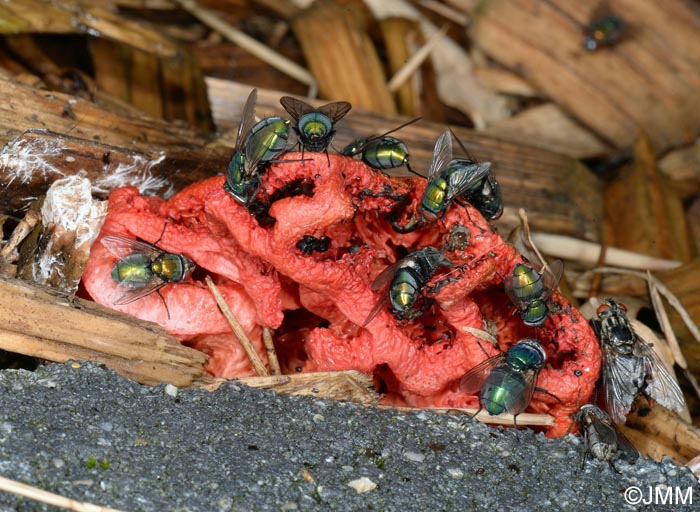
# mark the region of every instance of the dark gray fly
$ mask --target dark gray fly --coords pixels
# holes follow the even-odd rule
[[[603,356],[602,379],[605,407],[614,422],[620,424],[624,423],[634,400],[639,393],[652,398],[665,407],[679,412],[684,409],[685,401],[681,390],[652,347],[637,335],[627,317],[627,309],[625,305],[612,299],[606,299],[597,309],[598,318],[590,322],[600,342]]]
[[[585,464],[586,459],[589,454],[599,460],[608,462],[614,469],[612,461],[619,458],[630,463],[634,462],[639,456],[638,452],[626,437],[616,429],[612,420],[606,412],[594,405],[588,404],[581,407],[575,418],[581,426],[585,451],[582,464]]]

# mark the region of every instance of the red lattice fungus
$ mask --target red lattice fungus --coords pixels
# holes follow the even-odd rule
[[[476,407],[477,397],[458,392],[459,378],[481,361],[527,336],[539,339],[548,354],[547,363],[536,384],[558,398],[536,392],[528,411],[553,414],[557,423],[545,432],[550,436],[564,435],[572,423],[571,414],[591,397],[601,364],[598,344],[586,320],[557,292],[552,299],[561,305],[561,313],[551,315],[539,330],[523,325],[504,292],[502,280],[522,258],[473,207],[453,204],[443,219],[406,235],[395,232],[386,217],[391,213],[403,226],[415,212],[426,185],[425,179],[389,177],[348,156],[330,155],[305,153],[303,162],[273,163],[263,176],[263,188],[272,202],[268,215],[259,215],[260,222],[223,190],[223,175],[190,186],[168,200],[139,196],[136,188],[118,188],[110,195],[108,215],[100,235],[118,234],[155,243],[164,251],[184,254],[198,265],[196,274],[210,274],[264,359],[260,328],[274,329],[276,347],[285,372],[354,369],[376,375],[390,402],[421,406]],[[160,324],[184,342],[211,355],[206,369],[214,375],[231,378],[254,373],[207,288],[197,282],[167,285],[161,289],[162,299],[155,293],[130,304],[112,307]],[[398,321],[386,307],[363,328],[363,324],[380,296],[369,287],[380,271],[410,251],[426,246],[442,248],[455,267],[442,267],[430,282],[425,295],[435,302],[415,321]],[[109,306],[116,286],[110,275],[117,259],[98,241],[94,244],[83,278],[86,289],[95,301]],[[472,334],[487,325],[497,327],[498,349]],[[297,243],[329,237],[328,249],[313,250]]]

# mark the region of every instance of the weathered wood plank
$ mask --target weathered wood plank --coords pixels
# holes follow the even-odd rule
[[[75,297],[69,298],[52,290],[30,285],[21,281],[0,277],[0,317],[4,320],[0,333],[0,348],[30,356],[62,362],[72,359],[103,362],[119,373],[143,383],[152,384],[167,382],[180,386],[189,386],[196,382],[208,382],[210,378],[202,368],[207,359],[205,354],[184,346],[158,326]]]
[[[66,94],[37,89],[0,76],[0,143],[5,143],[29,129],[43,129],[115,146],[142,151],[159,151],[164,146],[177,146],[183,148],[201,147],[206,141],[200,133],[182,123],[165,121],[141,115],[130,114],[125,111],[113,112],[98,104]]]

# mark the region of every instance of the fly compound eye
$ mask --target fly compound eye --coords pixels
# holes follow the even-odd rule
[[[619,308],[624,311],[627,312],[627,308],[625,304],[622,303],[618,303]]]
[[[601,304],[596,310],[597,315],[600,315],[610,310],[611,308],[609,304],[605,303],[603,304]]]

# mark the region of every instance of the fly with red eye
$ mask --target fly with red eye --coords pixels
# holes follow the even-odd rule
[[[619,424],[624,423],[636,396],[640,393],[655,400],[665,407],[677,411],[682,411],[685,405],[683,395],[678,385],[650,345],[638,337],[627,317],[627,309],[624,304],[619,303],[612,299],[606,299],[597,309],[598,318],[590,322],[600,342],[603,357],[602,380],[605,406],[613,421]]]

